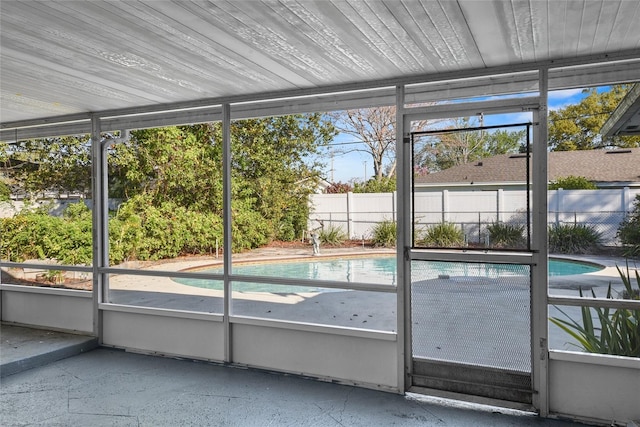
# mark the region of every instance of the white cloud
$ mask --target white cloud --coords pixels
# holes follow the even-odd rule
[[[556,111],[565,108],[570,105],[578,103],[584,96],[582,88],[577,88],[575,89],[571,89],[561,90],[549,92],[548,97],[549,111]]]
[[[582,88],[578,88],[576,89],[570,89],[554,91],[549,91],[548,96],[549,100],[559,100],[570,98],[576,95],[578,95],[582,93],[583,89]]]

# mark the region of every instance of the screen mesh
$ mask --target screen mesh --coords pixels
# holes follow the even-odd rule
[[[531,372],[530,327],[530,267],[526,265],[487,264],[455,262],[413,261],[411,293],[412,303],[412,341],[414,357],[527,372]]]

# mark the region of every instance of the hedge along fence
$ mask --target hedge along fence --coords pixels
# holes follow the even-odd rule
[[[499,190],[482,191],[426,191],[416,192],[414,202],[415,216],[418,226],[423,227],[444,222],[453,223],[460,226],[469,242],[483,242],[487,235],[487,227],[495,223],[508,223],[516,225],[526,225],[527,196],[524,190]],[[619,225],[632,210],[635,196],[640,193],[640,188],[626,188],[619,189],[583,190],[552,190],[548,192],[548,225],[577,224],[591,226],[602,235],[602,244],[609,246],[619,245],[616,235]],[[372,237],[374,227],[380,222],[397,220],[395,193],[365,193],[315,194],[311,196],[310,224],[316,227],[320,219],[326,226],[341,227],[351,239],[368,239]]]

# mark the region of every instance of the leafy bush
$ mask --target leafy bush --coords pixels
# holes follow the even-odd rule
[[[392,247],[396,245],[397,239],[397,227],[395,222],[390,220],[386,220],[376,224],[376,225],[373,229],[373,242],[374,246]]]
[[[574,254],[581,254],[592,253],[601,245],[601,235],[593,227],[579,224],[563,224],[549,227],[549,232],[548,236],[549,242],[549,251],[553,253]]]
[[[559,178],[556,180],[549,183],[548,189],[551,190],[565,189],[566,190],[594,190],[598,187],[591,181],[584,177],[580,176],[568,176],[563,178]]]
[[[82,203],[77,203],[69,206],[65,211],[62,218],[49,215],[46,211],[41,210],[31,211],[26,210],[11,218],[4,218],[0,220],[0,234],[2,238],[0,242],[0,252],[3,258],[13,261],[21,262],[27,259],[55,259],[62,263],[71,265],[84,264],[90,265],[92,261],[92,232],[91,211]]]
[[[425,246],[442,247],[453,247],[462,246],[464,243],[464,234],[461,228],[455,224],[446,222],[428,227],[423,238],[418,241]]]
[[[110,263],[115,264],[130,260],[159,260],[187,254],[209,254],[215,252],[216,244],[222,245],[223,228],[221,219],[217,214],[209,212],[196,212],[167,201],[157,206],[150,204],[148,196],[138,195],[123,203],[116,214],[109,219],[109,252]],[[30,211],[26,210],[12,218],[0,219],[0,252],[3,258],[19,262],[29,259],[55,259],[66,265],[92,264],[92,224],[91,211],[82,203],[75,203],[66,208],[61,217],[50,216],[45,210]],[[270,229],[265,219],[257,212],[237,208],[233,218],[233,250],[237,251],[262,245],[267,242]]]
[[[194,211],[170,202],[164,202],[157,206],[150,204],[147,195],[138,195],[123,203],[115,216],[110,221],[110,257],[112,264],[128,260],[155,260],[175,257],[187,254],[209,254],[215,252],[216,244],[222,245],[223,227],[221,218],[215,213]],[[257,212],[243,208],[242,200],[232,204],[232,215],[233,251],[238,251],[263,245],[267,243],[271,229],[266,219]]]
[[[342,194],[347,193],[353,190],[353,188],[351,185],[347,183],[337,182],[338,183],[333,183],[326,188],[324,192],[326,193],[324,194]]]
[[[636,195],[636,199],[634,203],[634,207],[631,213],[620,225],[617,232],[617,236],[624,246],[624,255],[627,257],[640,257],[640,195]]]
[[[6,201],[10,200],[11,190],[8,184],[3,181],[5,180],[0,179],[0,202],[2,201]]]
[[[380,179],[376,179],[375,177],[370,179],[364,183],[355,183],[353,190],[354,193],[383,193],[392,192],[396,190],[396,181],[395,177],[383,177]]]
[[[526,245],[526,241],[524,235],[524,226],[520,225],[501,223],[493,223],[487,227],[489,234],[490,242],[493,247],[516,248],[524,248]]]
[[[594,320],[592,308],[581,306],[582,324],[573,319],[562,310],[557,308],[567,319],[551,318],[549,320],[578,341],[578,346],[587,352],[594,353],[634,357],[640,357],[640,310],[622,309],[616,309],[612,312],[607,308],[593,308],[597,316]],[[617,268],[624,285],[623,299],[629,299],[640,300],[640,273],[635,271],[636,288],[633,287],[631,274],[630,276],[628,265],[625,273],[618,266]],[[609,284],[606,299],[613,299],[611,284]],[[592,289],[592,295],[595,299],[595,293]],[[583,296],[582,289],[580,289],[580,296]]]
[[[339,227],[330,226],[326,229],[322,229],[319,234],[320,242],[327,245],[333,245],[333,246],[342,244],[348,237],[346,233]]]

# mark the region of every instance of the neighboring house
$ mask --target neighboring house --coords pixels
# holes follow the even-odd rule
[[[600,188],[640,188],[640,148],[631,149],[566,151],[548,152],[548,180],[552,181],[569,176],[582,176],[593,182]],[[465,190],[521,190],[526,188],[527,154],[505,154],[482,159],[416,178],[414,183],[416,191]],[[530,162],[529,177],[533,166],[533,162]]]

